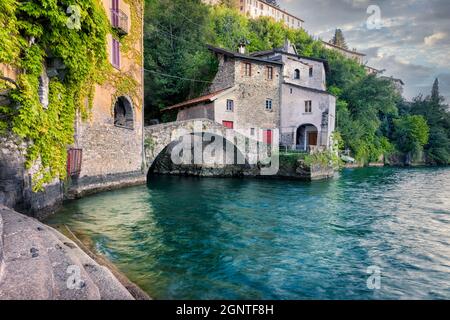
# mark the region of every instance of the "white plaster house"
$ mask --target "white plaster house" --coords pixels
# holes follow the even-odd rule
[[[263,0],[236,0],[235,3],[236,9],[242,14],[254,19],[261,17],[269,17],[273,19],[278,22],[282,22],[288,27],[295,29],[302,29],[304,22],[304,20],[298,17],[279,7],[267,2]],[[221,0],[201,0],[205,3],[211,5],[217,5],[221,3]]]

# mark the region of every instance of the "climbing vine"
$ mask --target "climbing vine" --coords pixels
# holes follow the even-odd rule
[[[0,64],[7,65],[15,69],[17,74],[15,87],[4,81],[0,81],[0,91],[7,92],[11,103],[6,106],[0,106],[0,132],[11,131],[27,143],[26,164],[27,168],[39,165],[33,177],[33,191],[42,190],[43,186],[56,178],[66,179],[67,147],[74,143],[74,127],[77,111],[81,114],[83,119],[88,119],[92,108],[96,84],[109,85],[117,91],[117,95],[128,94],[136,106],[140,105],[139,83],[133,78],[140,77],[141,64],[139,47],[134,47],[133,43],[140,34],[142,12],[141,7],[142,0],[132,0],[124,1],[130,4],[132,30],[129,36],[119,37],[124,53],[129,58],[139,63],[131,68],[127,73],[117,72],[108,62],[107,39],[108,34],[116,35],[100,0],[2,0],[0,4]],[[49,85],[48,106],[42,104],[38,94],[39,80],[45,65],[59,62],[60,72],[50,75]],[[79,7],[79,27],[70,27],[67,20],[71,18],[66,9],[75,5]]]

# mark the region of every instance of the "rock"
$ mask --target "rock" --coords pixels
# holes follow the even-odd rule
[[[22,215],[10,209],[0,205],[0,300],[101,300],[132,300],[133,296],[129,292],[106,267],[100,265],[92,259],[70,240],[52,228],[45,226],[36,220]],[[69,247],[70,251],[63,248]]]

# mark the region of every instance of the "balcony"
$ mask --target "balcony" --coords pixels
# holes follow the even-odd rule
[[[126,35],[129,33],[128,26],[128,16],[122,11],[118,9],[111,9],[111,22],[112,26],[118,33],[122,35]]]

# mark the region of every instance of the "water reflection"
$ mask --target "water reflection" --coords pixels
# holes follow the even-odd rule
[[[91,236],[99,250],[107,255],[134,281],[156,298],[201,299],[353,299],[450,298],[450,169],[405,169],[375,168],[371,169],[344,171],[339,178],[328,182],[308,183],[288,181],[159,177],[152,180],[147,187],[137,187],[97,195],[67,204],[63,210],[51,219],[49,223],[64,223]],[[374,265],[382,268],[382,289],[378,291],[369,290],[366,285],[368,267]]]

